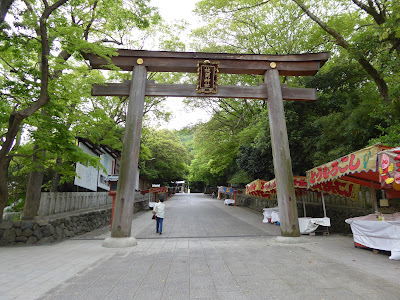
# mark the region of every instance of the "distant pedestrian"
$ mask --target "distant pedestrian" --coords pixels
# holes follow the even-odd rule
[[[213,190],[212,194],[212,198],[215,198],[215,194]]]
[[[156,216],[156,233],[162,234],[162,228],[165,211],[165,204],[163,203],[164,199],[161,198],[158,203],[157,202],[153,208],[153,214],[157,215]]]

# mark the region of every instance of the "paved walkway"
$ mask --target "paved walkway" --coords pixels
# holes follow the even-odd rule
[[[352,299],[400,299],[400,261],[390,261],[387,255],[375,254],[370,251],[354,248],[352,238],[338,235],[322,236],[302,236],[298,244],[279,243],[279,226],[262,223],[262,214],[245,208],[224,205],[222,201],[200,194],[178,194],[166,201],[167,211],[162,235],[155,234],[155,223],[149,211],[135,215],[132,224],[132,235],[138,239],[137,247],[122,249],[110,249],[101,247],[102,240],[109,235],[109,229],[105,228],[73,239],[50,245],[0,248],[0,299],[152,299]]]

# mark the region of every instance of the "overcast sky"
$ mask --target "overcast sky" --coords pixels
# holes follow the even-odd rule
[[[181,98],[172,97],[167,99],[166,105],[169,111],[173,112],[173,116],[169,124],[161,127],[172,129],[181,129],[186,126],[195,124],[201,121],[205,122],[210,119],[210,115],[202,109],[188,110],[185,108]],[[168,23],[177,20],[184,19],[191,23],[197,19],[197,17],[192,16],[192,11],[195,7],[195,3],[199,0],[151,0],[152,5],[158,7],[161,15]]]
[[[168,21],[172,21],[178,19],[185,19],[189,21],[193,20],[192,15],[192,11],[195,7],[195,3],[199,0],[151,0],[152,5],[158,7],[161,15],[164,19]]]

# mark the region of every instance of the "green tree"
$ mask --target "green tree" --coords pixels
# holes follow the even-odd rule
[[[362,148],[372,141],[387,141],[392,145],[400,135],[399,116],[399,87],[392,81],[399,77],[398,51],[399,27],[399,1],[277,1],[238,0],[230,1],[217,0],[197,2],[197,13],[211,22],[193,32],[194,46],[197,50],[265,54],[285,54],[324,51],[331,51],[332,56],[330,60],[314,78],[297,78],[283,77],[282,81],[292,86],[317,88],[320,100],[315,103],[285,103],[285,108],[293,168],[293,172],[300,175],[315,164],[336,158],[349,152]],[[272,160],[270,148],[268,124],[265,120],[254,120],[254,116],[247,116],[244,122],[250,124],[245,130],[240,129],[236,134],[239,138],[244,131],[253,132],[253,128],[260,126],[259,135],[248,134],[249,139],[239,144],[238,159],[239,168],[248,175],[256,177],[273,175]],[[233,84],[243,84],[243,80],[249,84],[263,81],[261,76],[250,79],[241,79],[230,75]],[[206,170],[204,163],[199,163],[199,158],[193,162],[198,170]],[[256,112],[266,115],[265,106],[261,106]],[[213,101],[210,107],[218,107],[218,101]],[[381,132],[386,135],[379,137]]]
[[[384,118],[388,120],[379,126],[382,136],[373,141],[386,141],[393,144],[399,135],[400,121],[400,91],[398,83],[400,72],[399,56],[400,44],[400,3],[394,0],[374,1],[354,0],[350,1],[344,0],[329,1],[303,0],[281,1],[277,0],[267,1],[248,0],[221,1],[200,1],[197,5],[197,12],[206,19],[212,13],[211,23],[195,31],[195,35],[199,40],[196,44],[199,49],[203,43],[208,45],[206,49],[220,49],[226,52],[261,53],[280,54],[325,51],[331,51],[332,56],[330,60],[339,63],[344,61],[350,63],[357,62],[367,76],[359,86],[368,90],[368,99],[371,93],[378,95],[382,100],[375,105],[380,108],[374,112],[380,120]],[[296,80],[288,77],[283,80],[291,83]]]
[[[323,6],[318,5],[314,12],[310,7],[315,7],[317,1],[305,1],[293,0],[307,15],[307,16],[322,28],[330,38],[330,40],[347,51],[351,57],[358,61],[367,74],[372,78],[378,88],[381,97],[386,103],[391,103],[394,97],[398,98],[399,94],[395,95],[390,92],[391,88],[388,83],[388,79],[392,76],[393,72],[400,72],[398,63],[390,63],[391,60],[398,60],[400,53],[400,14],[400,5],[398,1],[366,1],[352,0],[353,4],[348,1],[331,1],[323,3]],[[340,11],[340,13],[323,13],[323,9],[332,12]]]
[[[247,127],[256,105],[252,108],[248,102],[235,99],[224,99],[210,105],[214,111],[214,115],[210,121],[197,127],[194,138],[194,159],[191,164],[190,181],[203,181],[209,185],[225,184],[236,171],[235,159],[240,143],[239,135],[242,130]]]
[[[120,44],[124,33],[134,27],[147,27],[153,19],[158,19],[147,0],[137,1],[76,1],[61,0],[52,2],[44,1],[25,1],[23,5],[13,5],[7,12],[13,16],[13,23],[1,32],[1,41],[0,50],[2,70],[0,81],[2,91],[0,167],[0,177],[5,179],[0,182],[0,211],[2,212],[8,199],[7,177],[9,165],[17,145],[15,139],[24,123],[30,117],[51,101],[57,101],[57,87],[62,86],[60,74],[76,67],[77,63],[76,59],[81,59],[81,51],[89,51],[100,55],[111,54],[113,50],[108,50],[101,45]]]
[[[188,164],[190,163],[188,150],[183,146],[179,137],[175,131],[170,131],[166,129],[157,130],[153,129],[148,129],[143,131],[142,136],[142,141],[143,147],[149,148],[149,153],[151,157],[141,163],[142,166],[141,175],[155,182],[165,185],[169,185],[171,181],[182,180],[186,178],[188,174]]]

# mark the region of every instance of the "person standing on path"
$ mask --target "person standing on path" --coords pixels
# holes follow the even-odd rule
[[[153,214],[157,215],[156,216],[156,233],[162,234],[162,228],[165,211],[165,204],[163,203],[164,199],[160,199],[158,203],[157,202],[153,208]]]

